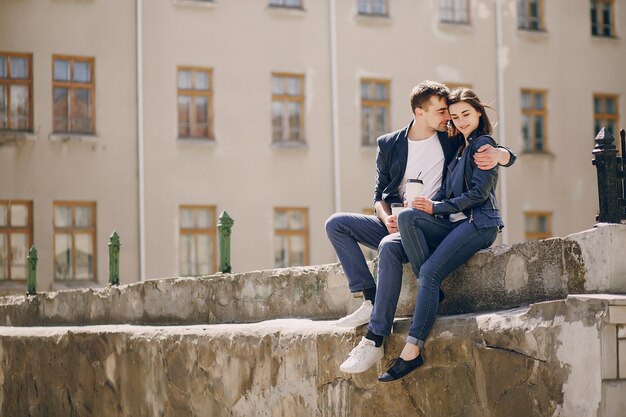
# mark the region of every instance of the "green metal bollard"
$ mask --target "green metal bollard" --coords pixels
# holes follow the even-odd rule
[[[114,230],[110,237],[108,245],[109,247],[109,285],[119,285],[119,256],[121,244],[120,241],[119,236],[115,230]]]
[[[223,273],[231,273],[230,252],[230,241],[231,231],[234,221],[225,210],[219,216],[217,225],[219,236],[219,271]]]
[[[36,247],[32,246],[29,251],[27,258],[28,264],[27,289],[27,295],[36,295],[36,272],[38,257]]]

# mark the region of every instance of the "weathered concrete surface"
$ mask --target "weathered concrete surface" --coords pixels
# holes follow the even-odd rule
[[[601,382],[600,367],[602,348],[600,334],[607,318],[612,297],[571,297],[566,300],[541,303],[525,308],[494,313],[451,316],[438,319],[425,351],[426,361],[423,368],[399,382],[385,384],[376,382],[377,374],[384,370],[384,363],[400,351],[408,326],[408,319],[397,320],[393,337],[387,340],[385,361],[366,373],[353,376],[339,372],[338,366],[361,336],[360,331],[335,328],[332,322],[288,319],[251,324],[156,327],[121,325],[117,326],[0,328],[0,416],[60,417],[75,416],[133,417],[150,416],[367,416],[410,415],[436,417],[520,417],[623,416],[622,409],[612,409],[606,398],[614,398],[617,405],[626,392],[626,381]]]
[[[335,264],[312,267],[281,269],[195,278],[175,278],[149,281],[113,288],[71,290],[30,296],[13,296],[0,298],[0,325],[17,326],[133,323],[140,324],[182,324],[248,322],[290,317],[303,317],[317,319],[331,319],[340,317],[353,310],[360,301],[350,295],[341,267]],[[626,225],[601,225],[596,228],[567,237],[492,248],[479,253],[444,281],[443,286],[447,299],[440,312],[450,314],[505,309],[551,299],[561,299],[571,293],[626,292],[626,258],[620,252],[626,242]],[[403,279],[403,288],[397,312],[398,317],[412,315],[417,289],[416,281],[407,264]]]

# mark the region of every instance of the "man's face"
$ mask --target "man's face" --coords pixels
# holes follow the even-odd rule
[[[416,112],[421,110],[421,114],[426,125],[436,131],[442,132],[446,130],[450,117],[447,104],[446,99],[438,96],[432,96],[428,102],[423,105],[424,109],[416,109]]]

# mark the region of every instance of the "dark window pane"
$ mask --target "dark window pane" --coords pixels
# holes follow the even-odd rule
[[[199,137],[209,137],[208,126],[208,101],[206,97],[195,97],[195,107],[196,113],[195,117],[196,127],[196,131],[194,136]]]
[[[8,128],[8,114],[7,101],[8,89],[4,85],[0,85],[0,129],[4,129]]]
[[[74,105],[72,109],[72,131],[79,132],[87,132],[91,131],[91,121],[90,108],[91,110],[90,99],[91,95],[89,90],[85,89],[74,89],[75,96]]]
[[[190,130],[190,123],[191,101],[191,97],[187,96],[178,96],[178,137],[189,137],[191,133]]]
[[[24,85],[11,85],[11,111],[9,123],[9,127],[12,129],[21,130],[27,130],[29,127],[29,106],[28,87]]]
[[[59,132],[67,132],[68,130],[69,109],[68,100],[68,88],[54,88],[53,95],[54,96],[53,105],[54,131]]]

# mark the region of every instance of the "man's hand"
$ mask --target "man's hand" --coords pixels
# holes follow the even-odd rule
[[[500,148],[496,148],[490,145],[486,144],[478,149],[474,156],[474,160],[480,170],[489,170],[497,166],[498,164],[505,165],[509,162],[510,156],[509,152],[505,149]]]
[[[391,214],[393,215],[388,215],[385,219],[385,224],[387,229],[389,233],[390,234],[398,232],[397,220],[395,215]]]
[[[432,215],[433,214],[433,210],[434,204],[432,200],[426,197],[420,196],[421,197],[416,197],[413,201],[411,206],[416,209],[420,210]]]

